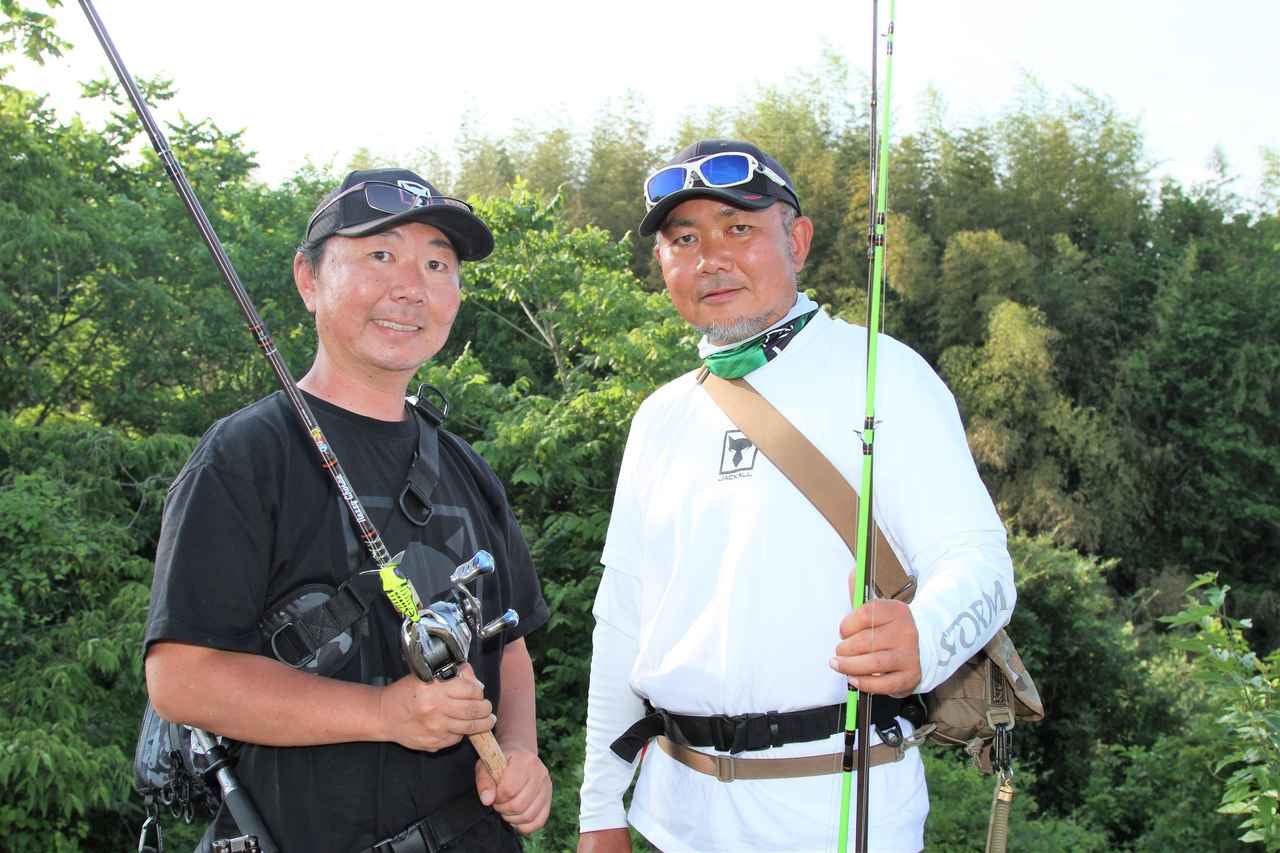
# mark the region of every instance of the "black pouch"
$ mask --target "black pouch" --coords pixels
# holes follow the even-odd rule
[[[134,786],[143,797],[149,816],[156,816],[162,808],[190,823],[198,812],[209,818],[216,814],[221,802],[221,791],[206,784],[204,773],[208,768],[208,759],[195,743],[189,727],[163,720],[148,701],[141,723],[134,758]]]
[[[376,578],[356,577],[336,588],[322,583],[308,584],[291,591],[269,607],[259,626],[270,653],[278,660],[294,668],[324,676],[331,676],[338,672],[357,654],[361,639],[367,631],[365,617],[375,594]]]

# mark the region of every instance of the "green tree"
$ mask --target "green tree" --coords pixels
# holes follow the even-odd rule
[[[953,347],[943,354],[940,371],[955,394],[964,419],[971,449],[1005,522],[1015,529],[1052,535],[1057,542],[1097,553],[1106,542],[1121,542],[1133,537],[1151,505],[1143,484],[1142,445],[1129,429],[1095,410],[1073,404],[1060,387],[1052,350],[1059,333],[1046,325],[1040,311],[1007,300],[992,311],[986,343],[981,347]]]
[[[472,125],[472,116],[464,118],[459,148],[460,167],[453,191],[461,197],[502,195],[517,176],[517,168],[513,156],[506,143],[478,134]]]
[[[1124,610],[1103,577],[1112,566],[1052,544],[1048,537],[1014,537],[1008,543],[1015,568],[1018,599],[1008,630],[1036,683],[1046,707],[1046,720],[1020,729],[1014,733],[1018,767],[1029,771],[1035,780],[1025,787],[1045,814],[1082,817],[1086,825],[1085,795],[1098,768],[1098,751],[1108,745],[1149,747],[1159,733],[1177,730],[1173,688],[1138,663],[1142,651]],[[1152,815],[1151,801],[1134,806]]]
[[[52,16],[21,4],[15,0],[0,0],[0,12],[4,16],[0,23],[0,54],[19,52],[32,61],[42,65],[46,57],[55,58],[59,57],[72,46],[54,31],[55,20]],[[45,0],[46,8],[55,9],[61,5],[61,0]],[[0,67],[0,78],[4,77],[10,67]]]
[[[940,352],[957,345],[976,345],[985,341],[991,310],[1006,300],[1021,297],[1028,291],[1034,268],[1033,259],[1023,245],[1006,241],[993,229],[980,231],[960,231],[952,234],[947,242],[941,265],[941,278],[930,305],[932,326],[937,329],[936,346]]]
[[[139,167],[126,163],[140,127],[132,117],[117,116],[101,131],[91,131],[77,120],[63,124],[32,95],[10,89],[0,92],[0,135],[11,154],[0,168],[4,199],[0,204],[0,278],[7,282],[0,299],[0,411],[25,412],[39,423],[55,413],[79,412],[103,423],[198,434],[219,414],[226,413],[269,387],[269,371],[254,360],[252,340],[243,330],[243,320],[156,156],[148,152]],[[290,355],[298,352],[290,328],[304,317],[291,282],[290,265],[299,230],[320,194],[318,181],[301,176],[275,191],[251,183],[252,157],[240,149],[238,134],[226,134],[207,123],[182,123],[169,129],[170,142],[265,320]],[[150,98],[162,101],[173,94],[165,83],[141,83]],[[86,88],[90,96],[116,98],[112,87],[100,82]]]
[[[0,419],[0,643],[0,833],[9,851],[118,850],[133,846],[142,806],[130,790],[130,758],[144,700],[139,651],[147,603],[153,549],[164,490],[193,446],[193,440],[163,436],[134,441],[91,425],[24,427]]]
[[[1260,844],[1266,851],[1280,851],[1280,649],[1263,659],[1251,650],[1242,633],[1250,626],[1248,621],[1230,617],[1225,610],[1226,595],[1230,588],[1213,585],[1216,577],[1207,572],[1188,588],[1190,594],[1203,587],[1203,596],[1193,596],[1181,612],[1165,620],[1175,627],[1196,628],[1194,635],[1185,632],[1178,638],[1177,647],[1189,655],[1193,677],[1204,686],[1208,706],[1212,708],[1219,748],[1214,773],[1228,771],[1218,809],[1219,813],[1235,816],[1244,832],[1240,841]]]
[[[1001,233],[1025,245],[1038,258],[1052,252],[1055,235],[1064,234],[1076,245],[1098,254],[1131,242],[1142,234],[1146,215],[1147,173],[1142,137],[1136,123],[1121,116],[1111,102],[1085,90],[1053,107],[1045,91],[1031,79],[1025,82],[1019,103],[997,124],[998,143],[1001,154],[1001,195],[1005,209]]]
[[[994,132],[988,127],[981,125],[952,132],[937,127],[931,130],[937,141],[939,194],[933,206],[935,211],[933,220],[936,230],[932,235],[939,244],[946,244],[952,234],[961,231],[999,230],[1005,221],[998,184],[999,164]]]
[[[1280,597],[1275,593],[1280,536],[1280,432],[1275,414],[1280,406],[1280,313],[1273,286],[1280,274],[1280,228],[1273,219],[1252,220],[1243,215],[1225,221],[1216,202],[1169,192],[1162,215],[1166,227],[1191,245],[1163,275],[1154,301],[1151,331],[1127,357],[1124,393],[1131,403],[1133,421],[1153,450],[1144,475],[1153,496],[1146,549],[1150,566],[1178,565],[1216,571],[1243,592],[1255,622],[1255,640],[1263,650],[1274,648],[1280,633]]]
[[[1261,190],[1261,206],[1264,214],[1269,213],[1274,216],[1280,215],[1280,148],[1264,147],[1261,152],[1263,167]]]
[[[638,278],[648,281],[652,289],[660,287],[654,268],[651,243],[635,236],[634,232],[644,214],[643,181],[671,152],[661,156],[651,148],[646,108],[642,98],[634,92],[628,92],[617,101],[606,104],[598,113],[591,128],[580,196],[581,209],[571,214],[570,224],[579,226],[589,224],[605,229],[616,241],[630,235],[631,257],[628,265]]]

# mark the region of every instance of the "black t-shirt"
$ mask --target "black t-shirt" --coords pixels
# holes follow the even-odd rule
[[[239,652],[272,654],[260,625],[266,614],[305,588],[339,586],[355,572],[373,567],[334,485],[282,394],[278,392],[214,424],[168,491],[157,557],[145,643],[173,641]],[[427,575],[413,580],[423,598],[446,587],[448,574],[482,547],[494,556],[498,571],[474,585],[489,620],[511,606],[521,615],[518,627],[482,644],[470,660],[489,700],[498,707],[500,647],[544,625],[548,612],[527,547],[495,475],[469,446],[441,429],[439,439],[439,479],[429,495],[432,515],[423,528],[408,523],[397,502],[418,444],[418,418],[389,423],[360,416],[308,395],[307,400],[349,479],[393,555],[414,540],[427,545]],[[359,851],[395,833],[459,795],[474,790],[475,752],[465,738],[458,746],[433,753],[410,750],[393,743],[346,743],[323,746],[282,748],[243,744],[235,770],[277,842],[286,850]],[[400,618],[381,594],[356,630],[354,652],[331,677],[370,684],[386,684],[409,673],[399,647]],[[218,837],[236,834],[224,807],[215,824]]]

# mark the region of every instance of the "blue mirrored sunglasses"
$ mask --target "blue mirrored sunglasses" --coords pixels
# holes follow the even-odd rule
[[[748,183],[758,171],[780,186],[787,187],[785,180],[750,154],[739,152],[722,152],[685,163],[666,166],[651,174],[646,180],[644,185],[647,208],[652,208],[668,195],[694,186],[695,179],[705,187],[726,188]]]

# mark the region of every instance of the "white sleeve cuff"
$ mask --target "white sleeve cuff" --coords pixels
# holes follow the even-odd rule
[[[627,826],[622,797],[630,784],[638,761],[627,763],[610,750],[612,742],[645,714],[643,701],[630,686],[630,675],[638,650],[638,604],[640,597],[639,579],[606,568],[596,600],[586,733],[586,747],[583,780],[580,796],[580,830],[584,832]]]

